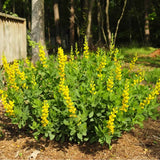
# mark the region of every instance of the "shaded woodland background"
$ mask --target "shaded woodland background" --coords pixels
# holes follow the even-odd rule
[[[0,12],[2,12],[21,17],[26,18],[27,22],[27,26],[28,34],[31,34],[32,26],[32,9],[33,5],[32,1],[37,1],[37,6],[39,2],[44,3],[44,22],[45,42],[49,53],[52,53],[57,46],[61,46],[65,49],[70,49],[70,46],[75,44],[76,41],[81,47],[85,34],[88,38],[90,47],[93,48],[98,46],[101,47],[103,46],[109,48],[110,40],[108,29],[109,29],[111,34],[115,35],[118,20],[120,19],[124,5],[125,0],[37,0],[0,0]],[[117,34],[116,43],[115,41],[116,46],[129,45],[147,46],[160,47],[160,5],[160,0],[126,0],[126,5],[123,16],[120,22]],[[39,14],[43,13],[43,10],[38,10]],[[107,11],[107,3],[108,5],[108,14]]]

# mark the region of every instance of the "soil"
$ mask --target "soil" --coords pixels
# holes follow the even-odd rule
[[[149,55],[149,57],[153,57],[154,58],[158,56],[160,56],[160,49],[158,49],[156,50]]]

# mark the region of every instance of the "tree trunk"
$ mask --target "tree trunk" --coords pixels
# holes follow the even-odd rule
[[[54,12],[54,18],[56,30],[56,42],[58,46],[61,45],[61,40],[59,28],[60,27],[59,22],[60,18],[59,13],[59,9],[58,2],[59,1],[55,0],[53,8]]]
[[[109,19],[109,0],[106,0],[106,23],[107,27],[108,39],[108,44],[110,46],[108,46],[110,50],[111,41],[112,37],[111,36],[110,26]]]
[[[0,0],[0,12],[2,12],[2,1]]]
[[[91,0],[90,3],[88,15],[88,23],[87,28],[86,35],[88,42],[89,47],[91,44],[91,40],[92,36],[91,33],[91,29],[92,15],[92,11],[94,3],[94,0]]]
[[[114,45],[115,45],[118,31],[119,27],[119,25],[124,14],[125,9],[127,2],[127,0],[125,0],[124,3],[121,15],[119,19],[118,20],[115,32],[114,37]]]
[[[13,0],[12,12],[15,13],[15,0]]]
[[[144,29],[145,39],[145,43],[148,44],[149,43],[150,35],[149,22],[148,12],[149,2],[151,1],[147,0],[144,0],[145,14],[145,22]]]
[[[101,6],[99,5],[101,5],[99,0],[97,2],[98,13],[97,14],[98,30],[98,42],[101,42],[101,16],[102,18],[101,11]]]
[[[70,14],[70,45],[73,46],[74,44],[75,31],[74,27],[75,23],[75,18],[74,5],[74,0],[71,0],[70,3],[71,3],[70,12],[71,16]]]
[[[32,40],[36,42],[37,43],[41,43],[45,48],[45,40],[44,23],[44,0],[32,0],[32,17],[31,32]],[[38,53],[38,46],[34,47],[36,48],[32,48],[32,60],[34,64],[39,58]],[[48,57],[47,51],[46,54]]]

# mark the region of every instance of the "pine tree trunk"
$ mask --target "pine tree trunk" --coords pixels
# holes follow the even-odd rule
[[[74,44],[75,28],[74,30],[75,21],[75,17],[74,4],[74,0],[71,0],[70,3],[71,3],[70,12],[71,16],[70,14],[70,45],[73,46]]]
[[[90,3],[88,15],[88,23],[87,27],[86,36],[88,41],[89,47],[91,44],[91,40],[92,36],[91,33],[91,29],[92,15],[92,11],[94,3],[94,0],[91,0]]]
[[[148,10],[149,4],[149,0],[144,0],[145,14],[145,24],[144,29],[145,39],[145,43],[148,44],[149,43],[150,35],[149,23]]]
[[[106,0],[106,23],[107,27],[108,39],[108,44],[110,46],[108,46],[110,50],[111,41],[111,37],[112,39],[111,34],[110,28],[109,17],[109,0]]]
[[[59,11],[58,1],[56,0],[55,0],[53,8],[54,12],[54,18],[56,30],[56,42],[58,46],[61,45],[61,41],[60,32],[59,27],[60,29],[59,20],[60,20]]]
[[[97,5],[98,11],[97,15],[98,29],[98,42],[101,42],[101,16],[102,18],[101,12],[101,8],[100,4],[101,6],[100,1],[97,1]]]
[[[31,32],[32,40],[36,42],[37,43],[39,43],[45,47],[45,40],[44,23],[44,0],[32,0],[32,17]],[[38,55],[38,46],[34,47],[36,48],[32,48],[32,60],[34,64],[39,58]],[[46,54],[48,57],[47,51]]]

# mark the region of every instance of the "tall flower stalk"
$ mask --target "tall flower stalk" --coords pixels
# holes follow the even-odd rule
[[[60,80],[59,87],[59,92],[62,93],[63,96],[66,102],[68,110],[70,113],[70,117],[77,117],[76,114],[76,108],[75,108],[73,103],[69,94],[69,89],[67,85],[65,85],[65,64],[67,60],[67,56],[65,55],[64,54],[63,50],[62,48],[58,48],[58,53],[59,69]]]
[[[103,55],[101,62],[97,69],[97,70],[99,73],[98,72],[98,76],[102,81],[103,78],[102,71],[104,67],[105,69],[106,63],[107,65],[106,60],[106,55]]]
[[[117,110],[118,109],[114,108],[113,109],[109,117],[109,119],[107,123],[107,128],[110,130],[111,134],[114,134],[114,127],[115,129],[114,121],[116,116]]]
[[[42,111],[41,122],[44,128],[45,127],[47,126],[49,122],[47,118],[48,116],[49,111],[48,108],[49,110],[49,105],[47,101],[48,100],[44,100],[42,108]]]
[[[109,77],[107,81],[107,91],[112,92],[113,92],[113,88],[114,82],[113,73],[111,72]]]
[[[160,79],[159,79],[156,84],[154,89],[153,90],[148,96],[148,97],[145,98],[145,100],[142,100],[144,101],[140,103],[141,110],[142,108],[143,110],[145,106],[150,104],[151,102],[151,100],[155,99],[158,94],[159,96],[160,88]]]
[[[38,46],[39,48],[39,54],[40,60],[44,68],[47,68],[48,67],[47,63],[47,59],[45,55],[44,47],[43,46],[39,44]]]
[[[89,50],[87,38],[85,35],[84,49],[83,54],[86,59],[90,58],[89,57]]]
[[[123,96],[122,103],[122,107],[119,109],[125,112],[127,112],[127,110],[129,106],[128,104],[129,100],[129,81],[127,78],[125,85],[125,87],[123,91],[122,98]]]

